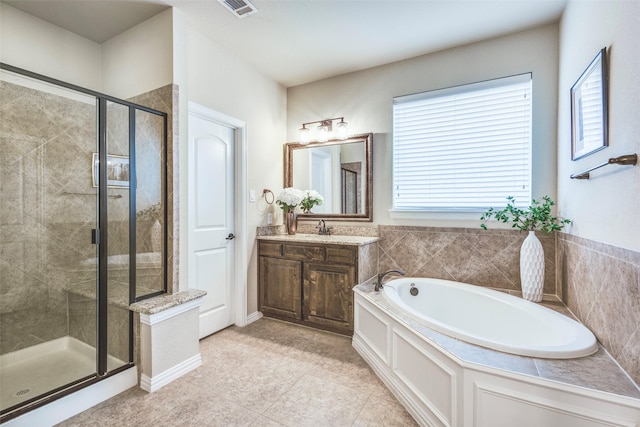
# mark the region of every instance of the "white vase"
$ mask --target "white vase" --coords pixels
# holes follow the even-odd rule
[[[529,235],[525,239],[522,245],[520,255],[520,264],[521,282],[523,298],[535,302],[541,302],[542,296],[544,281],[544,270],[545,266],[544,259],[544,251],[541,243],[536,236],[534,231],[529,231]]]

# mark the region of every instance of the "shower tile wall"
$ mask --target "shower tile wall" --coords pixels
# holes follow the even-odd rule
[[[168,85],[134,97],[130,101],[167,113],[167,174],[165,178],[167,182],[167,196],[168,206],[166,206],[168,219],[167,238],[168,243],[167,252],[167,261],[168,293],[178,292],[177,285],[178,281],[179,239],[179,220],[178,215],[179,209],[178,190],[179,186],[178,179],[178,166],[179,136],[178,121],[179,89],[177,85]],[[138,235],[138,239],[146,240],[153,245],[153,236],[154,230],[151,228],[146,232],[150,234],[146,238],[143,230]],[[165,215],[161,209],[157,214]],[[142,219],[138,213],[138,219]],[[164,179],[162,185],[164,186]]]
[[[560,290],[563,300],[572,311],[596,336],[601,343],[626,371],[636,383],[640,385],[640,253],[565,234],[558,233],[558,274],[561,285]]]
[[[497,288],[516,294],[520,293],[519,252],[527,233],[509,230],[490,230],[459,228],[449,228],[379,225],[380,242],[379,271],[401,268],[410,276],[431,277],[464,282],[487,287]],[[544,293],[556,295],[555,267],[555,237],[541,233],[537,233],[545,252],[545,276]]]
[[[91,152],[95,150],[95,105],[23,87],[2,81],[0,86],[0,353],[2,354],[67,335],[67,305],[65,287],[72,281],[94,280],[96,274],[77,269],[78,260],[95,257],[95,248],[88,240],[96,219],[95,198],[82,194],[91,192]]]
[[[69,335],[95,346],[95,304],[87,290],[95,289],[96,272],[89,260],[96,257],[95,246],[90,243],[90,229],[95,228],[96,206],[95,189],[92,182],[92,153],[96,152],[96,106],[88,104],[2,81],[0,88],[0,355],[49,340]],[[110,354],[127,361],[128,338],[119,331],[128,324],[127,302],[110,296],[109,331]],[[171,114],[176,87],[169,85],[131,100],[169,113],[169,144],[172,140]],[[152,220],[139,229],[138,239],[144,250],[152,252],[158,247],[157,230]],[[114,227],[109,250],[110,254],[123,253],[127,227]],[[117,221],[118,209],[112,202],[126,199],[110,199],[110,219]],[[116,136],[125,128],[111,128],[111,142],[122,140]],[[125,189],[109,189],[112,194],[128,194]],[[156,149],[155,163],[161,163],[161,150]],[[152,284],[159,289],[156,273]],[[169,187],[171,191],[173,177],[170,173]],[[169,254],[173,247],[170,235]],[[127,154],[112,151],[108,154]],[[172,209],[168,209],[171,223]],[[145,138],[143,128],[139,132]]]

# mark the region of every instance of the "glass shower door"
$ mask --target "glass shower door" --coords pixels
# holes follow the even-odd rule
[[[131,302],[166,292],[167,213],[166,208],[167,180],[167,113],[84,89],[0,63],[0,423],[133,366],[133,316],[129,309]]]
[[[130,330],[131,314],[128,309],[131,299],[131,222],[130,218],[132,201],[134,204],[135,188],[132,188],[130,141],[131,141],[130,106],[110,101],[103,101],[106,108],[106,202],[107,224],[101,223],[102,228],[106,225],[108,240],[100,242],[106,245],[106,297],[106,306],[103,312],[106,318],[99,333],[105,334],[106,348],[106,372],[110,372],[129,363],[130,357]]]
[[[97,246],[91,242],[92,230],[98,227],[98,192],[92,181],[93,153],[97,152],[97,132],[96,97],[3,70],[0,82],[0,226],[0,414],[6,414],[14,408],[43,398],[54,392],[94,377],[96,373],[96,332]]]

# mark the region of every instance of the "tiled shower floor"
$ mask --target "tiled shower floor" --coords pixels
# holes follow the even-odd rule
[[[352,347],[351,338],[264,318],[243,328],[231,327],[204,339],[199,343],[204,365],[153,393],[147,393],[138,388],[131,389],[60,424],[60,426],[240,426],[413,426],[417,424],[379,380]]]

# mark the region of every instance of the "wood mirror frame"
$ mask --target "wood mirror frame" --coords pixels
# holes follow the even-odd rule
[[[293,178],[294,174],[293,155],[296,150],[302,150],[317,147],[321,147],[362,142],[364,145],[364,152],[365,188],[361,190],[364,196],[364,201],[362,205],[362,213],[321,213],[299,214],[298,217],[302,219],[323,219],[373,222],[373,208],[372,197],[373,193],[372,174],[372,153],[373,133],[352,136],[344,140],[333,139],[326,142],[313,142],[304,145],[299,143],[286,143],[284,146],[284,188],[293,187]]]

